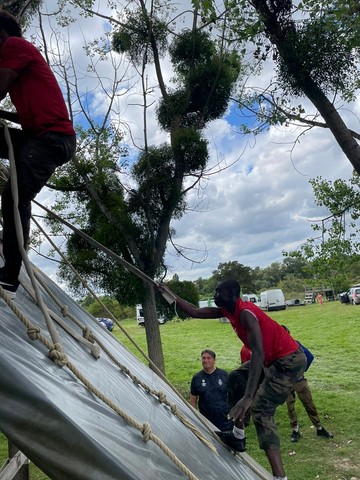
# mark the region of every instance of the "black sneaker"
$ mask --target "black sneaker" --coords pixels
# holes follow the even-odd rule
[[[7,273],[4,269],[5,268],[0,268],[0,286],[4,289],[11,299],[14,299],[16,296],[16,292],[19,286],[19,281],[17,280],[10,279]]]
[[[297,430],[293,430],[291,437],[291,442],[298,442],[298,440],[300,439],[300,435],[301,436],[299,431]]]
[[[317,435],[326,438],[333,438],[334,435],[330,432],[329,432],[323,427],[319,428],[321,429],[317,429]]]
[[[216,433],[222,441],[224,443],[233,450],[236,451],[241,452],[245,452],[246,450],[245,443],[246,445],[246,440],[245,438],[241,439],[236,438],[233,433],[232,431],[218,431],[214,433]]]

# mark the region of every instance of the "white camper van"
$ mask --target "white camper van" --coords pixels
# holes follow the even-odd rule
[[[144,315],[142,306],[141,304],[137,304],[136,307],[136,316],[137,324],[143,326],[145,325]],[[159,324],[163,324],[165,323],[165,319],[161,317],[158,317],[158,322]]]
[[[260,293],[260,308],[264,310],[270,311],[281,310],[286,310],[286,305],[284,295],[281,289],[271,289],[273,290],[268,290]]]

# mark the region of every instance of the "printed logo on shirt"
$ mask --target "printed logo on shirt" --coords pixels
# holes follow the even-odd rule
[[[222,380],[223,379],[219,378],[218,383],[220,386],[223,384]]]
[[[202,379],[201,385],[202,387],[206,387],[206,380],[204,379]]]

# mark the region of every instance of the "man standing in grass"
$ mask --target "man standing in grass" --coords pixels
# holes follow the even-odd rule
[[[159,289],[168,301],[176,302],[178,306],[191,317],[205,319],[227,317],[238,336],[242,341],[252,352],[249,368],[249,374],[244,396],[235,405],[229,413],[229,418],[234,419],[235,425],[232,431],[217,433],[223,442],[235,451],[245,451],[244,420],[246,413],[250,410],[256,428],[260,448],[265,451],[271,467],[274,480],[287,480],[283,466],[280,450],[280,441],[274,419],[274,415],[277,407],[285,402],[296,380],[303,374],[306,367],[306,358],[298,344],[278,323],[273,320],[258,307],[251,302],[243,302],[240,297],[240,285],[236,280],[228,279],[217,284],[215,291],[214,300],[217,307],[208,307],[200,308],[193,305],[174,294],[166,286],[160,285]],[[264,367],[264,379],[258,388],[259,378]]]
[[[303,374],[295,383],[289,396],[286,401],[288,413],[292,429],[291,442],[297,442],[301,436],[300,434],[300,430],[295,407],[296,394],[303,405],[310,420],[316,428],[317,436],[324,438],[333,438],[333,434],[325,429],[321,423],[316,407],[313,401],[312,394],[306,379]],[[308,370],[314,358],[311,352],[303,345],[298,340],[297,342],[305,353],[307,361],[306,371]],[[281,326],[289,333],[290,333],[289,329],[284,325]]]
[[[217,427],[221,430],[228,430],[232,428],[233,424],[227,417],[228,410],[227,405],[227,381],[228,375],[226,371],[215,367],[216,355],[214,351],[207,349],[201,352],[202,370],[194,375],[191,382],[190,395],[190,403],[195,409],[198,405],[200,413],[203,415]]]

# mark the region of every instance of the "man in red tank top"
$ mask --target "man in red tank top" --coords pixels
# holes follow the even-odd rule
[[[252,354],[249,364],[249,373],[244,396],[235,405],[229,412],[229,418],[233,419],[235,423],[233,431],[223,432],[216,432],[222,441],[234,450],[241,451],[245,450],[244,420],[246,413],[250,410],[256,429],[260,448],[265,451],[271,467],[274,480],[286,480],[280,452],[280,442],[274,418],[276,408],[285,402],[295,382],[304,373],[306,366],[306,357],[296,341],[277,323],[258,307],[251,302],[245,302],[240,299],[240,284],[235,280],[229,279],[218,283],[215,290],[214,300],[217,307],[196,307],[169,291],[166,286],[161,285],[159,289],[164,295],[168,301],[172,300],[191,317],[205,319],[227,317],[230,321],[233,328],[246,347],[251,350]],[[261,372],[264,371],[264,379],[258,387]]]
[[[39,51],[29,42],[22,38],[21,27],[14,17],[0,9],[0,100],[4,99],[8,93],[17,113],[0,111],[0,117],[20,124],[22,129],[9,129],[15,160],[17,175],[17,185],[19,200],[18,205],[23,235],[23,244],[26,249],[28,243],[30,226],[31,202],[44,186],[57,167],[69,161],[75,151],[76,142],[75,133],[57,80]],[[5,185],[2,195],[4,267],[0,268],[0,284],[13,299],[19,284],[18,277],[21,267],[22,257],[16,232],[13,208],[13,194],[9,178]],[[9,158],[9,149],[5,136],[4,127],[0,126],[0,158]]]

